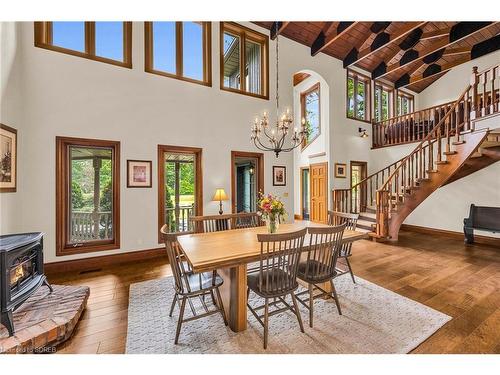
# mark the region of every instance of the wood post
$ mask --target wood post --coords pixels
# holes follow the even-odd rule
[[[477,118],[478,116],[479,105],[478,100],[478,82],[479,84],[478,75],[478,67],[474,65],[472,72],[470,83],[470,84],[472,88],[472,106],[471,110],[470,119],[473,120]]]
[[[381,237],[387,237],[388,235],[389,206],[389,192],[385,190],[378,190],[376,193],[376,200],[377,212],[376,214],[377,222],[376,226],[377,230],[377,235]]]

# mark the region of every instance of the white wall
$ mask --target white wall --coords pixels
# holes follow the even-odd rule
[[[500,161],[490,166],[452,183],[437,190],[409,215],[404,223],[459,232],[463,230],[463,218],[468,216],[470,204],[500,207]],[[500,51],[498,51],[454,68],[419,94],[421,109],[457,99],[468,85],[473,66],[477,66],[480,71],[500,62]],[[489,126],[493,128],[500,128],[500,117],[488,121]],[[500,237],[500,235],[477,232],[488,236]]]
[[[295,214],[301,215],[301,207],[300,168],[308,166],[311,164],[327,162],[330,160],[330,118],[329,114],[330,100],[330,91],[325,79],[316,73],[311,71],[304,72],[312,75],[293,88],[293,97],[295,126],[300,130],[301,115],[301,93],[309,89],[314,85],[320,83],[320,135],[302,150],[300,146],[294,151],[294,204]],[[322,154],[322,156],[314,156]]]
[[[50,262],[140,250],[157,247],[157,197],[156,152],[158,144],[203,147],[204,214],[216,213],[219,207],[210,200],[215,187],[223,187],[230,193],[230,150],[256,151],[250,142],[250,128],[255,116],[264,112],[275,114],[274,88],[275,70],[274,41],[270,42],[270,101],[222,91],[218,88],[219,66],[219,27],[214,21],[212,31],[212,50],[213,87],[206,87],[155,75],[144,72],[143,23],[133,22],[133,70],[33,47],[33,23],[2,24],[2,110],[1,121],[19,130],[19,184],[17,193],[1,194],[1,232],[28,231],[45,231],[46,261]],[[82,255],[55,257],[55,139],[56,135],[117,140],[121,142],[121,249]],[[323,54],[311,57],[309,48],[285,38],[280,38],[280,103],[285,107],[294,104],[293,73],[311,70],[322,77],[329,89],[327,133],[329,140],[329,189],[347,187],[349,179],[332,179],[334,162],[348,163],[352,160],[367,161],[370,174],[403,155],[404,149],[389,148],[371,151],[371,138],[359,138],[358,127],[364,127],[371,136],[371,125],[345,117],[346,73],[340,61]],[[278,160],[270,152],[265,157],[265,190],[282,196],[291,217],[295,213],[293,154],[281,154]],[[144,159],[153,161],[153,189],[126,189],[126,159]],[[452,230],[460,229],[456,218],[446,214],[446,204],[458,204],[459,199],[450,200],[447,194],[433,204],[441,204],[443,217],[426,215],[419,207],[408,219],[408,223]],[[447,80],[449,73],[423,93],[428,99],[419,104],[420,97],[416,95],[417,107],[432,105],[432,101],[443,102],[441,85],[456,84]],[[287,187],[272,187],[271,165],[287,165]],[[476,174],[470,176],[475,191],[480,191],[493,174],[499,175],[496,165],[486,169],[486,180],[478,182]],[[4,47],[5,34],[10,44],[18,47],[6,53]],[[486,199],[481,193],[476,203],[485,205]],[[243,23],[264,33],[269,32],[249,23]],[[224,210],[230,212],[230,202],[225,202]],[[467,75],[461,79],[463,88],[468,79]],[[5,61],[21,61],[5,65]],[[494,201],[499,199],[493,194],[490,198]],[[436,192],[429,200],[442,193]]]
[[[22,63],[20,48],[20,25],[13,22],[0,23],[0,123],[4,124],[18,130],[18,148],[23,147],[22,126],[22,115],[23,109],[21,97],[22,73]],[[21,204],[20,199],[21,185],[24,177],[17,175],[18,192],[0,193],[0,233],[10,233],[16,231],[21,230],[19,224],[21,219],[19,210],[17,208]],[[19,155],[17,162],[20,166],[24,161],[23,157]]]

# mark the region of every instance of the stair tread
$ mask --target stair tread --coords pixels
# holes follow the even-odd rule
[[[362,221],[363,219],[364,218],[369,218],[375,220],[376,220],[376,213],[366,212],[361,212],[360,214],[359,212],[359,217]]]

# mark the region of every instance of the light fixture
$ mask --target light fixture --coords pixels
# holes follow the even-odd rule
[[[365,131],[367,130],[360,127],[358,129],[359,134],[360,132],[360,137],[363,138],[367,138],[368,136],[367,132]]]
[[[222,201],[227,201],[228,199],[227,195],[224,190],[223,188],[217,188],[215,192],[213,198],[212,196],[212,201],[218,201],[219,203],[219,214],[222,215],[223,213],[222,205]]]
[[[276,123],[275,127],[271,127],[269,123],[269,118],[267,112],[264,112],[262,118],[256,117],[253,125],[251,138],[257,148],[263,151],[273,151],[278,159],[280,152],[288,152],[299,146],[307,136],[306,123],[305,119],[302,119],[300,132],[296,127],[291,137],[291,144],[285,147],[286,136],[289,132],[290,127],[293,123],[293,118],[290,113],[289,107],[286,112],[279,116],[279,35],[276,39]],[[263,143],[262,138],[266,138],[267,142]]]

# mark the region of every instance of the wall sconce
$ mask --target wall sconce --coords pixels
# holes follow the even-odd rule
[[[367,138],[368,136],[367,131],[366,133],[366,129],[364,129],[360,127],[359,126],[358,131],[359,133],[361,138]]]

